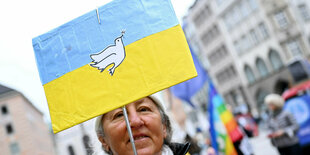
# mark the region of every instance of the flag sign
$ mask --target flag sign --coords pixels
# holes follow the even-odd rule
[[[237,153],[234,147],[233,142],[242,139],[243,135],[239,128],[230,111],[227,110],[223,100],[219,94],[217,92],[211,81],[209,81],[209,108],[208,106],[210,125],[210,130],[212,145],[218,154],[232,155],[236,155]]]
[[[196,70],[198,74],[198,76],[194,78],[179,84],[172,87],[170,89],[173,94],[174,95],[179,98],[185,101],[190,104],[193,108],[195,108],[194,104],[191,102],[191,98],[202,88],[204,84],[207,80],[207,74],[204,69],[200,64],[197,58],[193,52],[192,51],[191,47],[189,45],[191,52],[192,56]]]
[[[51,117],[53,131],[56,133],[70,127],[117,108],[176,84],[197,76],[193,61],[183,32],[175,15],[171,2],[168,0],[158,0],[154,1],[146,0],[137,0],[133,1],[123,0],[115,0],[99,8],[98,9],[98,17],[95,10],[73,20],[49,32],[37,37],[32,40],[41,81],[43,85],[47,99]],[[99,16],[100,24],[98,21]]]
[[[294,116],[300,127],[298,131],[299,142],[301,146],[305,146],[310,144],[310,98],[309,94],[304,94],[306,95],[297,96],[293,98],[287,100],[285,104],[284,109],[294,115]]]

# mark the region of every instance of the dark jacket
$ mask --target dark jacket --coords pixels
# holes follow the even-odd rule
[[[172,151],[174,155],[185,155],[188,151],[190,147],[190,143],[180,144],[182,143],[172,143],[168,145]]]

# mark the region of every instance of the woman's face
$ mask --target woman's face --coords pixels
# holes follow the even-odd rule
[[[272,111],[274,111],[278,108],[273,104],[268,104],[268,109]]]
[[[137,152],[140,155],[150,155],[161,154],[161,150],[166,133],[166,127],[162,123],[160,114],[158,109],[154,103],[150,98],[147,97],[132,103],[126,105],[126,108],[128,115],[133,136]],[[124,118],[122,109],[120,108],[107,113],[103,116],[102,123],[105,136],[100,140],[106,150],[112,150],[113,154],[119,154],[126,155],[133,154],[132,145],[131,145]]]

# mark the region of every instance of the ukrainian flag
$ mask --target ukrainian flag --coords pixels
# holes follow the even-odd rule
[[[43,85],[48,103],[54,133],[58,132],[70,127],[117,108],[154,93],[176,84],[197,76],[193,61],[183,32],[175,15],[171,2],[168,0],[115,0],[99,8],[98,12],[100,23],[99,25],[98,18],[96,11],[90,12],[32,40],[41,81]],[[116,40],[121,35],[123,48],[117,48],[124,51],[121,63],[116,57],[108,60],[115,61],[104,69],[95,66],[108,59],[102,59],[96,63],[90,56],[98,54],[108,50],[108,48],[118,46]],[[113,74],[108,70],[117,64]],[[120,32],[125,29],[124,35]]]

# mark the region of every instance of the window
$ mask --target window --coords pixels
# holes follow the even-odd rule
[[[73,148],[70,144],[67,148],[69,153],[69,155],[75,155],[75,153]]]
[[[258,7],[256,1],[257,0],[247,0],[252,10],[254,10]]]
[[[228,0],[216,0],[218,6],[219,6],[224,2]]]
[[[243,18],[248,16],[250,12],[250,9],[248,3],[246,1],[242,1],[240,5],[241,9],[240,7],[241,13],[241,14]]]
[[[233,5],[229,11],[225,13],[223,17],[224,17],[224,21],[227,28],[229,30],[235,27],[238,23],[242,22],[258,7],[257,4],[256,0],[240,0],[242,1],[238,1],[234,4]]]
[[[199,14],[195,16],[193,20],[196,27],[199,27],[202,23],[203,20],[202,19],[201,14]]]
[[[218,83],[223,83],[225,78],[224,76],[226,76],[221,72],[217,74],[216,75],[216,76]]]
[[[234,21],[233,25],[234,25],[240,22],[241,18],[241,13],[239,8],[235,6],[232,11],[231,13],[232,15],[233,20],[232,18],[233,22]]]
[[[306,5],[304,3],[303,5],[299,5],[299,11],[304,21],[309,21],[310,19],[309,11]]]
[[[228,66],[230,67],[225,68],[223,71],[219,72],[216,76],[218,83],[224,83],[228,81],[233,78],[236,74],[235,68],[232,66]]]
[[[244,104],[244,100],[242,95],[241,92],[240,92],[237,90],[232,90],[230,93],[230,94],[235,105],[240,105]]]
[[[212,12],[209,6],[207,4],[194,18],[194,23],[196,27],[199,27],[212,13]]]
[[[234,40],[234,45],[236,49],[237,53],[239,53],[240,55],[241,51],[240,41],[236,40],[235,42]]]
[[[297,60],[299,59],[296,60],[290,64],[289,63],[288,68],[295,82],[300,82],[304,80],[309,78],[308,71],[308,67],[306,67],[310,64],[305,60],[304,61],[302,60]]]
[[[224,15],[224,19],[225,25],[227,28],[229,30],[233,28],[240,22],[248,15],[248,11],[246,7],[248,6],[245,5],[241,6],[241,4],[237,5],[235,5]]]
[[[232,28],[233,22],[231,16],[232,15],[228,13],[224,15],[224,20],[226,28],[229,30]]]
[[[209,61],[211,64],[212,65],[216,64],[216,63],[218,60],[218,53],[217,55],[218,52],[217,51],[213,51],[208,57]]]
[[[8,109],[6,105],[4,105],[1,107],[1,111],[2,115],[4,115],[8,114]]]
[[[245,35],[244,34],[241,38],[240,43],[240,48],[241,52],[245,50],[246,48],[246,39],[247,39]]]
[[[207,5],[205,5],[205,15],[208,16],[212,15],[212,11],[210,7]]]
[[[223,57],[227,55],[228,54],[227,49],[225,45],[222,45],[221,48],[222,55]]]
[[[7,124],[6,127],[6,131],[8,135],[13,134],[14,131],[12,125],[11,124]]]
[[[230,78],[234,77],[236,75],[236,71],[234,67],[233,66],[229,66],[231,67],[227,68],[227,70],[229,77]]]
[[[263,60],[259,58],[258,58],[256,62],[256,66],[259,72],[261,77],[266,77],[268,75],[268,71],[266,66]]]
[[[259,26],[259,30],[262,37],[264,39],[268,38],[269,34],[268,35],[268,31],[264,23],[260,23]]]
[[[208,45],[210,42],[212,38],[211,35],[212,34],[208,31],[204,33],[201,39],[203,43],[203,44]]]
[[[292,56],[297,57],[302,56],[302,51],[299,44],[297,40],[293,40],[293,41],[287,43],[287,47],[288,49],[292,55]]]
[[[262,40],[262,38],[264,39],[268,38],[269,35],[267,29],[263,23],[261,23],[258,25],[259,26],[252,29],[248,32],[242,35],[240,39],[234,41],[234,45],[236,49],[236,50],[239,54],[259,44]]]
[[[250,39],[251,36],[247,34],[245,35],[244,46],[244,50],[246,50],[252,47],[252,42],[250,41],[251,37]]]
[[[263,90],[259,90],[256,94],[257,105],[260,106],[264,105],[264,99],[269,93]]]
[[[245,69],[244,70],[249,83],[253,83],[255,81],[255,77],[252,70],[249,66],[245,66]]]
[[[20,149],[18,143],[14,142],[10,144],[10,147],[11,155],[19,155],[20,153]]]
[[[223,45],[221,45],[221,46],[217,48],[213,51],[211,53],[208,57],[209,61],[212,65],[214,65],[219,62],[226,56],[227,56],[227,50],[225,46]]]
[[[279,27],[280,28],[282,29],[287,28],[288,24],[288,20],[284,11],[281,11],[277,13],[274,15],[274,17]]]
[[[269,54],[269,59],[271,63],[274,70],[276,70],[280,69],[283,65],[283,63],[280,57],[276,51],[272,50],[271,50]]]
[[[250,32],[251,38],[253,45],[257,45],[259,43],[259,39],[257,33],[255,29],[252,29]]]
[[[213,37],[217,37],[218,36],[220,32],[217,25],[214,25],[212,29],[212,33]]]
[[[207,45],[218,37],[219,33],[220,33],[218,28],[215,24],[214,26],[210,28],[207,32],[204,33],[201,39],[204,44]]]

